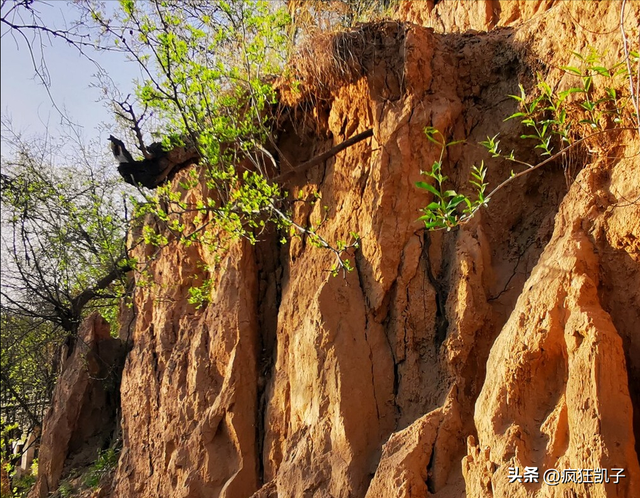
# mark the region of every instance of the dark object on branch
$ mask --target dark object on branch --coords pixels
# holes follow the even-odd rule
[[[133,163],[134,159],[128,151],[122,141],[110,135],[108,140],[111,141],[111,146],[112,152],[115,158],[121,163]]]
[[[122,141],[110,135],[112,151],[119,163],[118,171],[126,183],[136,186],[143,186],[150,189],[154,189],[172,176],[184,167],[197,161],[199,157],[197,150],[190,146],[177,147],[169,151],[165,151],[160,143],[155,143],[146,148],[150,157],[139,161],[134,160],[124,145]]]

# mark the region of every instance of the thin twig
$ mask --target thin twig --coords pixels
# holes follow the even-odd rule
[[[626,0],[623,0],[621,5],[620,22],[620,27],[623,44],[623,47],[629,82],[630,97],[635,110],[636,118],[636,124],[639,135],[640,133],[640,111],[638,89],[638,85],[640,85],[640,59],[638,63],[638,73],[636,89],[634,93],[633,74],[630,59],[630,54],[627,42],[627,37],[625,32],[624,23]],[[640,33],[639,35],[639,42],[640,40]]]

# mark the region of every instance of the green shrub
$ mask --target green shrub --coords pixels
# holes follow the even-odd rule
[[[120,450],[115,448],[110,448],[104,451],[100,451],[97,459],[91,467],[86,473],[84,479],[84,484],[90,488],[96,488],[99,484],[103,477],[113,471],[116,467],[118,462]]]

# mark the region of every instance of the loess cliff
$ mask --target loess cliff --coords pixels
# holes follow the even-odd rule
[[[492,186],[507,178],[513,165],[489,157],[477,143],[499,132],[504,149],[532,162],[540,154],[525,140],[518,120],[503,121],[518,108],[510,94],[535,86],[537,72],[548,76],[551,85],[566,85],[567,74],[557,69],[572,62],[572,52],[599,51],[608,64],[620,57],[620,2],[486,0],[401,2],[393,20],[359,26],[337,41],[358,62],[339,74],[318,47],[308,50],[307,86],[297,93],[281,83],[281,99],[290,108],[277,146],[289,164],[296,166],[356,134],[372,128],[374,135],[314,167],[288,176],[284,187],[293,194],[318,190],[322,199],[314,205],[297,204],[293,214],[300,224],[317,223],[328,213],[321,235],[334,243],[357,231],[363,243],[350,254],[355,270],[335,277],[329,273],[334,256],[298,238],[281,245],[278,233],[265,234],[256,245],[236,241],[220,263],[203,247],[171,245],[149,265],[155,285],[138,287],[120,333],[128,348],[112,422],[123,443],[117,468],[97,497],[245,498],[306,497],[635,497],[640,495],[640,151],[638,132],[620,132],[520,178],[499,193],[470,223],[451,231],[427,232],[417,218],[431,197],[414,185],[441,152],[423,133],[428,125],[463,143],[448,149],[442,168],[457,190],[465,191],[472,165],[485,159]],[[41,476],[32,496],[43,497],[56,488],[63,462],[79,452],[71,436],[47,438],[47,432],[74,432],[90,418],[90,408],[78,408],[61,423],[65,403],[58,403],[45,424],[41,469],[57,460],[55,475]],[[619,483],[543,483],[542,472],[549,469],[625,469]],[[209,302],[199,310],[188,303],[189,288],[203,280],[206,266],[217,266]],[[630,39],[638,38],[639,1],[627,2],[625,24]],[[509,468],[538,467],[540,482],[509,482]],[[193,202],[207,194],[202,188],[187,192]],[[70,390],[58,387],[57,398]]]

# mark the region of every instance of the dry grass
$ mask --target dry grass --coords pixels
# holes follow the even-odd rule
[[[326,100],[331,98],[331,94],[340,87],[352,83],[365,76],[372,70],[376,62],[376,55],[380,56],[388,49],[390,42],[402,46],[406,29],[403,23],[392,21],[381,21],[365,24],[343,31],[332,33],[318,32],[303,42],[291,59],[288,71],[278,82],[277,87],[280,92],[281,102],[287,105],[297,105],[302,102]]]

